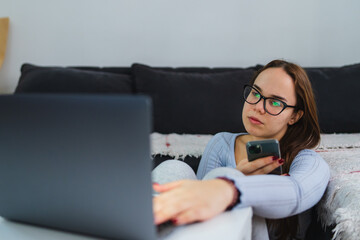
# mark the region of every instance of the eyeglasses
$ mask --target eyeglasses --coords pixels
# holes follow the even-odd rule
[[[289,107],[294,108],[296,108],[296,106],[291,106],[280,100],[275,98],[268,98],[263,96],[258,90],[251,86],[245,84],[244,89],[244,94],[243,96],[245,101],[250,104],[254,105],[261,101],[261,99],[264,99],[264,104],[263,102],[264,110],[271,115],[275,116],[280,114],[283,110]]]

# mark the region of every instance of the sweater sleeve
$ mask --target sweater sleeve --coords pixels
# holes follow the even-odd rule
[[[302,150],[295,158],[290,168],[289,172],[290,176],[264,175],[245,176],[236,169],[225,167],[217,168],[210,171],[204,179],[220,177],[226,177],[234,181],[236,186],[241,191],[240,204],[236,207],[244,207],[251,206],[255,214],[262,217],[273,219],[286,217],[300,213],[314,206],[321,198],[327,186],[330,176],[329,168],[326,162],[315,151],[309,150]]]
[[[228,146],[231,145],[230,140],[233,134],[222,132],[214,135],[210,140],[206,146],[201,158],[197,172],[197,178],[202,179],[210,171],[216,168],[223,167],[235,167],[235,163],[232,163],[230,156],[231,151]]]

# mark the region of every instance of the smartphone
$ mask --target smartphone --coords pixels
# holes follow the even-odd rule
[[[266,140],[252,141],[247,142],[246,147],[248,158],[249,161],[253,161],[257,159],[269,156],[274,156],[278,158],[281,158],[281,156],[279,144],[278,140],[274,139],[270,139]],[[282,166],[279,166],[279,167],[275,169],[271,172],[268,174],[274,174],[281,175],[282,173]]]

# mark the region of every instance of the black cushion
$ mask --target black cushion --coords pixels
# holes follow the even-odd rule
[[[224,131],[233,132],[241,132],[245,131],[242,122],[242,109],[244,101],[242,97],[243,85],[248,83],[254,74],[254,69],[237,69],[226,71],[215,70],[204,73],[193,73],[178,71],[152,68],[148,66],[139,64],[133,64],[132,68],[135,84],[135,89],[138,93],[150,95],[153,101],[154,113],[154,131],[161,133],[213,134]]]
[[[128,94],[133,92],[133,87],[131,77],[125,74],[118,74],[106,72],[83,70],[71,68],[57,67],[44,67],[27,64],[23,64],[21,68],[21,76],[17,88],[15,89],[15,93],[24,93],[28,92],[37,93],[99,93],[121,93]]]
[[[342,67],[318,68],[305,68],[306,71],[312,83],[314,89],[319,115],[320,127],[323,133],[345,133],[360,132],[360,113],[359,109],[360,73],[360,64],[351,65]]]

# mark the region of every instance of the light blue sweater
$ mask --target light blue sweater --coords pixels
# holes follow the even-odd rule
[[[293,161],[289,172],[290,176],[264,175],[244,176],[240,171],[236,170],[236,164],[234,152],[235,142],[236,137],[245,133],[236,134],[223,132],[217,134],[209,141],[203,154],[199,166],[197,174],[197,179],[203,179],[206,174],[208,178],[214,178],[218,176],[224,176],[234,181],[241,194],[240,199],[240,203],[237,207],[242,207],[251,206],[255,214],[262,217],[273,219],[286,217],[300,213],[314,206],[321,198],[327,186],[330,176],[329,167],[319,154],[312,150],[307,149],[300,151]]]

